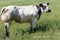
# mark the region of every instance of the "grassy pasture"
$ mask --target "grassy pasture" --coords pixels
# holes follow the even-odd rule
[[[40,2],[49,2],[50,3],[49,7],[51,8],[52,12],[50,13],[43,13],[40,18],[38,22],[37,23],[37,29],[38,29],[35,33],[29,34],[28,29],[29,31],[29,26],[31,26],[27,23],[20,24],[13,21],[10,28],[10,37],[9,38],[5,38],[4,33],[5,33],[4,29],[5,31],[4,26],[5,25],[1,24],[1,20],[0,23],[0,40],[60,40],[60,0],[0,0],[0,9],[5,6],[12,5],[21,5],[19,6],[24,5],[29,5],[38,4]],[[23,34],[23,37],[22,35],[22,30],[26,32]]]

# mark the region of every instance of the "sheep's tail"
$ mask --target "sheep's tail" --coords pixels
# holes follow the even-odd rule
[[[1,17],[1,12],[0,14],[0,20],[2,24]]]
[[[6,10],[5,6],[3,9],[2,7],[1,14],[5,12]]]
[[[1,19],[1,15],[4,13],[5,9],[6,8],[2,8],[1,11],[0,16],[0,20],[3,25],[3,23]]]
[[[3,25],[3,23],[1,19],[1,12],[0,14],[0,21]]]

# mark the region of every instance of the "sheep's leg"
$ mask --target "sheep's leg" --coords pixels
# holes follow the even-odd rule
[[[32,18],[32,19],[30,23],[30,30],[31,32],[35,32],[36,30],[36,26],[37,18]]]
[[[32,20],[30,23],[30,34],[33,30],[32,25]]]
[[[5,28],[6,36],[9,37],[9,23],[5,23]]]
[[[32,20],[32,27],[34,33],[36,30],[36,18],[33,22]]]

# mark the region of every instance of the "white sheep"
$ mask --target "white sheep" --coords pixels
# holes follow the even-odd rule
[[[27,23],[25,22],[30,23],[30,32],[34,31],[35,33],[36,29],[35,30],[36,26],[36,23],[39,18],[41,15],[41,13],[46,12],[51,12],[51,11],[48,7],[49,3],[41,3],[37,5],[22,6],[12,6],[14,5],[10,6],[7,6],[2,8],[1,13],[1,22],[2,20],[5,24],[6,34],[6,36],[9,36],[9,30],[10,24],[12,21],[13,20],[19,23]]]

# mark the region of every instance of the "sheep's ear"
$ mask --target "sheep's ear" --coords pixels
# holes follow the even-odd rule
[[[39,4],[39,6],[42,6],[42,4]]]
[[[49,5],[49,3],[46,4]]]

